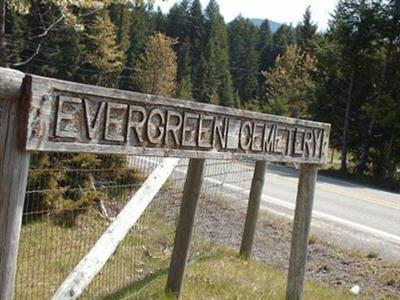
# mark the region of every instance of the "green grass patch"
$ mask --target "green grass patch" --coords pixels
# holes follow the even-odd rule
[[[196,260],[189,264],[186,273],[181,299],[280,299],[284,299],[285,295],[287,274],[281,270],[274,269],[255,261],[248,261],[238,258],[236,253],[231,250],[222,248],[214,248],[210,255]],[[121,298],[116,297],[111,299],[120,299],[125,297],[129,299],[175,299],[170,295],[166,295],[165,290],[167,272],[165,272],[139,288],[119,295]],[[331,288],[312,282],[306,284],[304,299],[354,299],[355,297],[351,295],[346,291],[339,289]]]
[[[79,216],[77,225],[72,227],[56,225],[51,217],[30,222],[22,226],[17,271],[15,295],[15,299],[50,299],[54,292],[82,258],[91,248],[107,227],[108,223],[94,208]],[[155,206],[150,206],[137,224],[119,246],[117,250],[91,284],[81,299],[97,299],[116,292],[155,273],[168,267],[174,238],[174,224],[165,222],[162,208]]]

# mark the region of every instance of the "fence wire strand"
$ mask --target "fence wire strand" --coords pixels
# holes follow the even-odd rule
[[[33,153],[26,195],[19,251],[15,291],[15,299],[50,299],[62,282],[91,248],[107,227],[118,214],[152,171],[159,165],[163,158],[159,157],[118,156],[50,153],[43,154]],[[164,186],[100,272],[86,289],[81,299],[125,299],[125,294],[133,285],[142,286],[160,272],[164,272],[168,269],[172,252],[177,219],[179,212],[188,163],[188,159],[182,159]],[[196,216],[190,259],[206,254],[202,250],[207,243],[235,246],[234,237],[242,234],[244,218],[232,220],[231,210],[245,214],[254,165],[224,161],[207,160],[205,166],[205,174]]]

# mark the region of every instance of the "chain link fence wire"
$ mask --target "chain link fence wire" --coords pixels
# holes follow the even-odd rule
[[[62,282],[92,247],[152,171],[159,165],[163,158],[159,157],[119,156],[85,154],[35,153],[32,156],[25,202],[19,250],[15,292],[15,299],[50,299]],[[164,186],[120,245],[101,271],[89,285],[80,299],[121,299],[131,290],[138,290],[160,274],[167,272],[172,252],[177,219],[179,212],[188,163],[188,159],[182,159]],[[239,212],[245,216],[254,164],[223,161],[206,160],[204,179],[196,217],[190,260],[205,254],[206,244],[213,243],[220,245],[238,246],[237,241],[243,230],[244,218],[231,219]]]
[[[199,202],[194,229],[194,235],[197,240],[199,239],[222,246],[229,246],[234,247],[239,251],[241,237],[243,232],[249,194],[254,168],[254,163],[240,163],[229,161],[208,160],[206,163],[205,175],[202,187],[202,193]],[[191,251],[196,251],[193,247]]]

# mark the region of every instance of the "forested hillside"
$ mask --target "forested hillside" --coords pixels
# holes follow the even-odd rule
[[[217,1],[212,0],[203,8],[199,0],[177,2],[167,15],[155,9],[150,2],[135,1],[127,3],[123,1],[61,1],[22,1],[8,0],[5,12],[5,36],[0,46],[2,64],[27,72],[69,80],[130,90],[174,96],[191,100],[327,122],[332,124],[331,146],[341,152],[341,171],[345,174],[353,174],[370,176],[393,188],[400,189],[400,5],[398,1],[356,0],[340,0],[334,12],[326,32],[320,32],[312,20],[310,10],[305,11],[303,21],[294,27],[282,24],[273,34],[266,19],[259,27],[241,16],[226,24],[220,12]]]

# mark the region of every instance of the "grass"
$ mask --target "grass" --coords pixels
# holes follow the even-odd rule
[[[284,299],[286,286],[286,273],[281,270],[274,269],[260,263],[253,261],[246,261],[238,258],[236,253],[229,249],[219,248],[214,248],[213,253],[209,256],[197,260],[191,263],[187,269],[181,298],[189,300],[196,299]],[[154,299],[165,300],[174,299],[173,296],[165,294],[166,272],[136,290],[132,290],[124,294],[118,295],[122,297],[113,299],[120,299],[124,298],[133,299]],[[313,282],[306,283],[304,299],[323,299],[327,300],[334,299],[356,299],[351,295],[346,291],[339,289],[329,288]]]
[[[108,222],[93,209],[81,216],[76,227],[65,227],[57,225],[49,218],[27,223],[22,227],[18,260],[15,296],[16,299],[49,299],[61,283],[94,244],[107,227]],[[104,295],[110,294],[134,282],[142,280],[144,277],[168,266],[170,253],[166,251],[172,247],[174,233],[172,224],[166,224],[159,208],[150,206],[135,228],[131,231],[119,246],[116,252],[88,288],[88,292],[81,299],[92,299]]]
[[[166,217],[168,201],[160,200],[155,202],[149,207],[137,226],[132,230],[100,273],[89,286],[82,299],[100,299],[107,300],[130,299],[174,299],[164,293],[174,234],[175,224],[173,219]],[[108,225],[107,221],[99,215],[97,211],[92,209],[78,219],[77,225],[73,227],[64,227],[56,224],[49,219],[37,220],[27,223],[22,227],[16,286],[16,299],[49,299],[55,290],[92,246]],[[191,247],[191,261],[187,269],[184,285],[182,299],[284,299],[286,286],[286,274],[283,270],[269,267],[264,264],[253,261],[245,261],[238,258],[237,251],[216,246],[207,241],[194,238]],[[354,299],[347,290],[329,287],[307,280],[304,299]],[[390,286],[398,286],[400,282],[399,266],[390,264],[386,267],[381,280]],[[376,258],[378,253],[362,253],[354,250],[353,257]],[[282,230],[286,230],[286,222],[270,215],[267,217],[281,223]],[[313,234],[310,239],[310,244],[323,242]],[[226,209],[230,208],[226,202],[219,200],[217,204]],[[260,218],[264,217],[265,212],[260,212]],[[166,197],[171,197],[167,192]]]
[[[161,213],[163,209],[158,205],[149,208],[137,227],[126,238],[101,272],[91,284],[82,299],[102,299],[106,300],[123,299],[174,299],[170,296],[166,296],[164,292],[173,240],[174,223],[167,224]],[[91,247],[107,226],[107,222],[91,209],[87,214],[83,215],[76,227],[62,227],[47,219],[26,223],[22,228],[16,287],[16,299],[49,299],[59,285]],[[238,258],[237,253],[229,249],[214,246],[206,241],[194,239],[191,250],[193,261],[188,265],[182,299],[283,299],[287,276],[282,270],[272,269],[263,264],[252,261],[247,262]],[[350,295],[340,290],[330,288],[314,283],[308,283],[305,292],[306,299],[338,299],[334,297],[340,295],[342,299],[352,299]]]
[[[366,257],[370,259],[374,259],[379,257],[379,253],[375,251],[370,251],[367,255]]]
[[[311,245],[317,243],[319,241],[319,237],[317,235],[313,234],[311,234],[309,238],[308,244]]]

